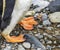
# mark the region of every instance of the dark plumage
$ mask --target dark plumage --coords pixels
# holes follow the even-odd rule
[[[3,2],[4,1],[0,0],[0,30],[1,28],[1,17],[2,19],[1,15],[2,17],[2,12]]]
[[[11,15],[13,11],[15,3],[15,0],[5,0],[6,5],[5,8],[4,14],[2,19],[1,28],[2,30],[8,26],[10,22],[11,18]]]

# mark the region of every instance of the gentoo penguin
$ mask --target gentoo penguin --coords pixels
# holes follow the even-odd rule
[[[1,33],[4,38],[9,42],[21,42],[25,40],[17,39],[19,37],[14,38],[9,36],[9,35],[19,21],[24,17],[26,13],[29,9],[31,5],[32,1],[33,0],[1,0],[1,2],[3,2],[3,7],[1,18],[2,18],[1,27],[2,32]],[[20,38],[24,36],[22,35],[19,36]],[[1,4],[2,4],[2,3],[1,3]]]

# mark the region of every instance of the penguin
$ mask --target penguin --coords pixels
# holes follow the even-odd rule
[[[21,42],[25,40],[19,40],[17,39],[18,37],[14,38],[9,36],[9,35],[19,21],[24,17],[26,13],[29,9],[31,5],[32,1],[33,0],[1,0],[2,3],[3,1],[3,8],[1,17],[2,19],[1,23],[1,27],[2,33],[1,31],[2,36],[7,40],[5,41],[12,42]],[[20,37],[23,36],[23,35],[18,36]],[[22,38],[20,38],[20,39],[21,39]],[[14,41],[11,41],[12,40]]]
[[[20,34],[17,38],[16,36],[11,36],[9,35],[19,21],[21,21],[22,17],[23,19],[26,13],[29,9],[32,3],[32,0],[0,0],[1,1],[0,5],[1,3],[0,8],[1,12],[0,10],[1,14],[0,12],[1,16],[0,15],[1,19],[1,28],[0,29],[2,30],[1,35],[5,38],[7,42],[15,43],[18,42],[22,42],[26,40],[27,39],[30,43],[30,41],[34,44],[35,44],[36,47],[40,47],[42,50],[46,50],[45,49],[44,45],[39,42],[41,41],[38,41],[35,37],[28,34],[22,34],[24,35]],[[25,36],[26,39],[24,39]],[[35,41],[37,42],[34,42]],[[38,44],[37,45],[37,43],[38,43]]]

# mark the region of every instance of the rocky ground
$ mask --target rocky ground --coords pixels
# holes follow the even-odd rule
[[[47,8],[45,9],[44,10],[40,12],[35,14],[34,17],[35,19],[38,23],[38,25],[34,26],[34,29],[29,31],[27,30],[26,30],[19,25],[17,24],[13,31],[12,30],[11,34],[12,36],[14,32],[15,35],[18,35],[20,33],[29,34],[35,36],[46,48],[46,50],[60,50],[60,23],[55,22],[50,20],[49,16],[48,18],[49,11],[45,11],[48,10]],[[31,44],[31,43],[27,41],[20,43],[9,43],[5,41],[3,37],[0,36],[0,50],[41,50],[41,48],[35,48],[34,44]],[[42,14],[42,18],[41,16]],[[37,18],[37,16],[38,16],[38,17]],[[54,18],[54,20],[55,20],[55,19]],[[56,21],[57,21],[57,20],[56,19]],[[59,21],[60,21],[60,20],[59,19]],[[53,22],[54,22],[54,23],[53,24]]]

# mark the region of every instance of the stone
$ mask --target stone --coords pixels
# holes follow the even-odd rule
[[[43,38],[43,35],[37,34],[35,34],[36,37],[40,39]]]
[[[39,11],[38,12],[42,9],[48,6],[49,4],[49,2],[47,1],[40,0],[42,1],[38,0],[34,1],[36,0],[32,0],[32,4],[35,6],[36,5],[40,6],[34,9],[35,12]]]
[[[48,41],[47,44],[52,44],[52,41]]]
[[[25,50],[25,49],[22,45],[18,45],[18,50]]]
[[[43,28],[43,25],[37,25],[38,28]]]
[[[35,46],[36,45],[32,44],[31,48],[35,48]]]
[[[52,27],[46,27],[47,30],[52,30],[54,28]]]
[[[60,28],[60,24],[58,24],[57,27]]]
[[[48,19],[48,15],[45,13],[43,14],[42,15],[42,21],[47,20]]]
[[[40,41],[42,44],[46,44],[45,43],[44,39],[40,39]]]
[[[54,12],[56,13],[49,14],[49,18],[52,23],[60,23],[60,12]]]
[[[36,13],[33,11],[28,11],[25,15],[25,16],[34,15]]]
[[[37,48],[37,50],[41,50],[41,48]]]
[[[30,48],[31,46],[32,45],[28,42],[24,42],[23,45],[25,48]]]
[[[11,45],[7,44],[5,48],[3,49],[6,50],[11,50]]]
[[[55,44],[58,42],[54,41],[54,45]]]
[[[51,25],[51,23],[48,19],[44,21],[43,20],[43,24],[44,26]]]

